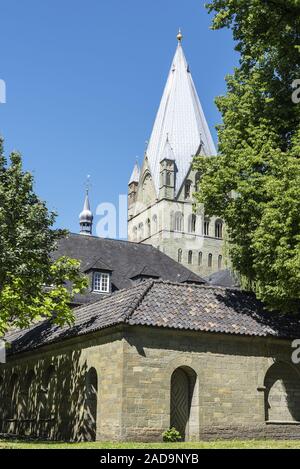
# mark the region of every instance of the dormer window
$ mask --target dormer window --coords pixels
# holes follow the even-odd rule
[[[95,272],[93,275],[93,291],[97,293],[109,293],[110,291],[110,275],[107,273],[99,272]]]

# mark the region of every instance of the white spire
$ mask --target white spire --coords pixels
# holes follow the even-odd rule
[[[137,183],[139,182],[140,174],[140,169],[138,163],[138,161],[136,161],[133,171],[128,184],[129,185],[134,182]]]
[[[195,156],[202,141],[201,153],[208,156],[216,155],[216,151],[211,134],[206,121],[188,65],[182,47],[181,42],[183,36],[179,32],[178,39],[178,45],[171,68],[157,115],[148,148],[147,153],[149,164],[153,179],[157,192],[159,189],[159,182],[160,162],[162,158],[166,143],[166,134],[172,144],[172,149],[177,168],[176,187],[176,194],[183,182],[190,168],[193,156]]]
[[[85,197],[83,210],[80,214],[79,216],[80,224],[80,233],[83,234],[91,235],[92,233],[93,217],[92,211],[91,213],[89,198],[89,192],[87,188]]]

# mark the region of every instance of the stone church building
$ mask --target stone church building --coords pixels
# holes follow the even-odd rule
[[[173,426],[179,431],[183,440],[227,438],[300,438],[300,366],[292,362],[292,340],[300,337],[300,316],[288,317],[280,314],[267,312],[262,304],[251,294],[236,288],[208,284],[203,276],[216,272],[221,281],[224,260],[222,219],[206,219],[203,207],[195,214],[192,209],[192,194],[200,179],[191,167],[193,155],[214,156],[215,150],[182,48],[180,33],[177,49],[142,168],[135,167],[129,185],[129,241],[110,240],[92,236],[93,217],[87,193],[80,217],[80,234],[71,234],[61,241],[53,257],[66,256],[81,260],[81,269],[90,282],[85,294],[75,296],[73,302],[75,322],[72,326],[57,327],[49,319],[41,321],[24,330],[12,330],[7,335],[7,363],[0,366],[0,434],[45,439],[76,441],[111,440],[160,441],[165,430]]]
[[[223,246],[224,229],[222,220],[214,217],[210,219],[205,216],[204,207],[200,206],[196,212],[193,209],[193,195],[200,180],[200,174],[192,169],[193,156],[211,157],[216,155],[216,150],[193,80],[190,69],[185,57],[182,46],[182,34],[178,33],[178,46],[172,64],[141,169],[137,162],[129,182],[128,205],[128,240],[151,244],[196,273],[207,276],[224,268],[226,261]]]

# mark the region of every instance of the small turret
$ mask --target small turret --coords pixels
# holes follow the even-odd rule
[[[87,235],[91,235],[92,233],[93,220],[93,216],[92,212],[90,208],[89,196],[89,192],[87,188],[84,203],[83,211],[81,212],[79,216],[80,224],[80,234]]]
[[[128,206],[131,207],[136,201],[137,190],[139,182],[140,176],[140,167],[139,169],[138,161],[136,161],[131,177],[128,184]]]
[[[160,184],[159,191],[160,199],[167,198],[174,199],[175,185],[175,158],[173,150],[169,140],[168,134],[167,136],[165,145],[160,162]]]

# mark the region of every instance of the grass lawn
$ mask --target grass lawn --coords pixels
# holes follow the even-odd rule
[[[163,443],[117,443],[107,442],[85,443],[67,443],[23,441],[13,440],[0,440],[0,449],[147,449],[230,449],[300,449],[300,440],[295,441],[253,440],[242,441],[236,440],[225,441],[220,440],[212,442],[180,443],[173,443],[169,444]]]

